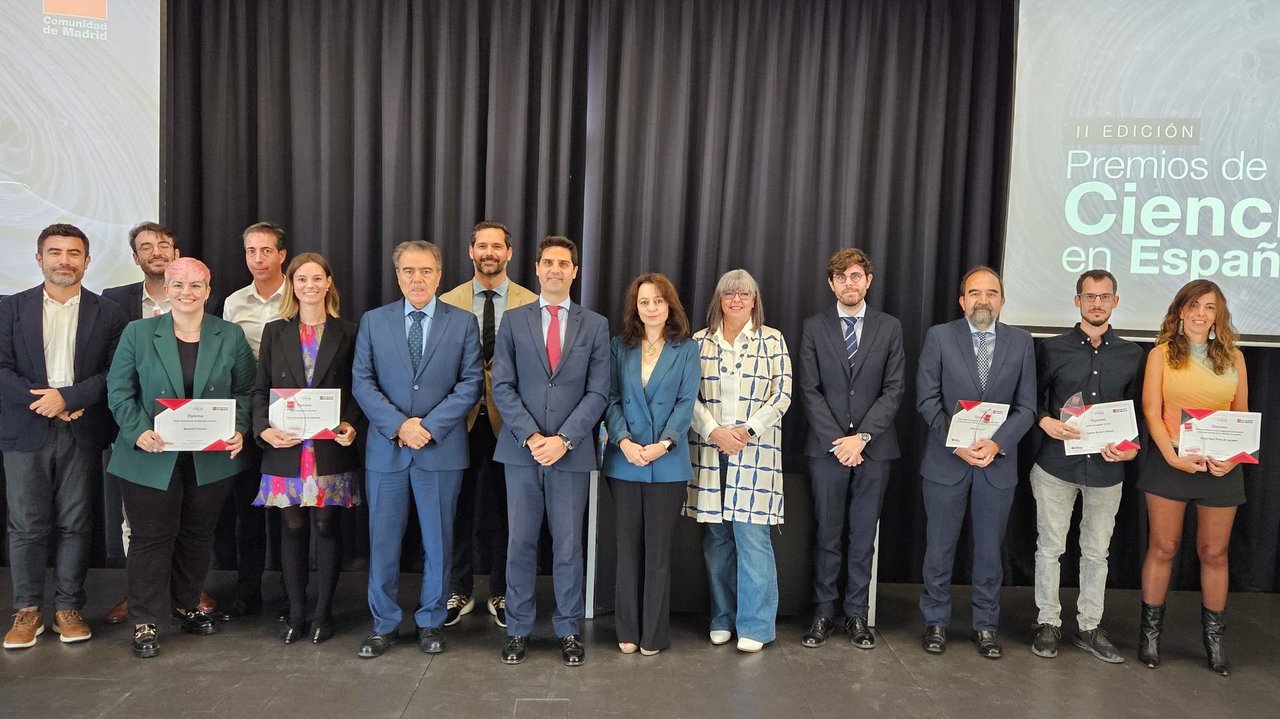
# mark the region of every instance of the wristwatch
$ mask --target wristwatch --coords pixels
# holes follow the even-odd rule
[[[661,442],[666,447],[666,452],[670,452],[674,449],[675,445],[674,441],[668,438],[664,438]]]
[[[753,428],[747,424],[746,429],[746,430],[749,436],[753,437],[757,436],[757,434]]]
[[[564,444],[567,451],[571,451],[574,449],[574,445],[566,435],[561,433],[556,435],[558,437],[562,440]]]
[[[857,434],[858,438],[862,440],[864,444],[870,442],[872,437],[870,433],[865,432],[861,432]]]

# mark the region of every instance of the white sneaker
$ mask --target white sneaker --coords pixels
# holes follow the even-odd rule
[[[759,652],[763,649],[764,645],[762,642],[744,637],[739,637],[737,644],[737,649],[742,652],[753,653]]]
[[[713,630],[709,632],[709,637],[712,644],[718,646],[726,644],[731,640],[732,636],[731,632],[726,630]]]

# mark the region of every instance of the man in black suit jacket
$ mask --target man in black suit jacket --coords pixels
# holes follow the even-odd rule
[[[972,637],[982,657],[999,660],[1003,652],[997,640],[1003,570],[1001,548],[1018,478],[1017,444],[1037,417],[1036,368],[1032,338],[1026,331],[997,321],[1004,302],[1002,281],[994,269],[981,266],[970,269],[962,279],[959,303],[966,317],[930,328],[922,346],[917,373],[917,409],[929,427],[921,467],[923,499],[927,517],[927,544],[922,573],[925,587],[919,602],[926,628],[921,644],[926,652],[938,654],[945,650],[947,629],[951,618],[951,575],[961,527],[968,507],[971,515],[973,546],[972,589]],[[962,447],[947,447],[948,430],[959,403],[975,401],[1008,405],[1006,419],[990,437]]]
[[[867,624],[874,541],[892,460],[901,456],[894,422],[904,390],[905,363],[900,323],[896,318],[869,308],[864,300],[873,278],[872,260],[859,249],[838,250],[828,263],[828,284],[838,303],[805,320],[797,376],[809,430],[804,453],[808,456],[817,528],[814,549],[814,618],[801,643],[808,648],[822,646],[833,629],[844,534],[848,532],[847,574],[842,609],[851,644],[862,649],[874,649],[875,639]]]
[[[80,285],[89,261],[89,241],[82,231],[72,225],[54,224],[40,233],[36,258],[45,278],[44,283],[6,299],[0,306],[0,443],[7,481],[10,552],[15,614],[14,623],[4,640],[5,649],[30,648],[45,628],[42,614],[45,570],[53,535],[57,534],[54,631],[67,643],[90,639],[91,632],[79,613],[85,603],[84,582],[90,554],[94,490],[101,475],[101,453],[114,438],[116,428],[106,404],[106,373],[126,320],[121,310]]]
[[[129,320],[151,317],[167,313],[169,305],[164,293],[164,273],[170,262],[181,256],[174,233],[164,226],[147,220],[130,229],[129,240],[133,260],[144,273],[144,281],[105,289],[101,295],[121,306]],[[206,312],[221,317],[223,299],[214,292],[206,302]]]

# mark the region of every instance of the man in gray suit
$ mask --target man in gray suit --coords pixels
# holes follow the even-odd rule
[[[874,276],[871,260],[862,250],[848,248],[837,251],[828,263],[828,284],[837,301],[834,311],[829,307],[804,321],[797,377],[809,430],[805,451],[809,464],[816,525],[813,589],[815,612],[811,626],[801,639],[804,647],[821,647],[833,629],[841,564],[847,567],[842,606],[846,632],[855,648],[874,649],[876,639],[867,624],[874,540],[892,460],[901,456],[894,423],[904,390],[905,364],[900,323],[896,318],[868,307],[865,298]],[[848,538],[847,556],[842,547],[846,531]]]
[[[577,245],[565,237],[549,236],[540,245],[535,269],[540,285],[539,301],[508,311],[496,335],[492,369],[492,397],[504,420],[493,458],[505,464],[508,499],[509,536],[507,574],[507,641],[500,656],[505,664],[522,663],[536,614],[535,595],[538,538],[545,514],[550,528],[553,548],[553,575],[557,607],[552,624],[560,641],[563,663],[580,667],[586,657],[579,631],[584,616],[582,523],[588,498],[590,472],[596,469],[596,429],[607,403],[610,384],[609,327],[604,317],[569,301],[569,292],[579,266]]]
[[[917,408],[929,428],[921,468],[923,496],[927,517],[927,545],[923,569],[924,588],[919,604],[927,627],[921,643],[926,652],[939,654],[945,651],[947,627],[951,617],[950,579],[959,535],[967,504],[972,514],[973,554],[972,582],[973,638],[982,657],[998,660],[1003,653],[996,637],[999,618],[999,594],[1003,576],[1001,548],[1017,481],[1017,444],[1037,418],[1036,369],[1032,338],[1026,331],[997,322],[1004,300],[1002,281],[994,269],[978,265],[963,276],[959,301],[966,317],[930,328],[923,343],[917,375]],[[1008,416],[992,436],[966,447],[950,448],[945,445],[951,418],[961,400],[1009,404]]]

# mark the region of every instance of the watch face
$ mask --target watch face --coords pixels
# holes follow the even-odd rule
[[[860,439],[865,442],[869,442],[872,436],[868,433],[860,433],[859,436]]]

